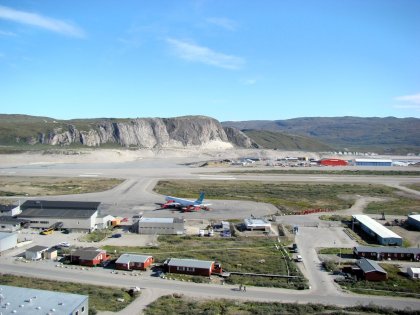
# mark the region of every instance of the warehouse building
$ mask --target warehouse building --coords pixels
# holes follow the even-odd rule
[[[184,220],[180,218],[148,218],[142,217],[132,225],[132,230],[139,234],[156,235],[169,234],[180,235],[184,234]]]
[[[411,227],[419,231],[420,231],[420,214],[414,214],[412,215],[408,215],[407,222]]]
[[[354,165],[357,166],[392,166],[392,160],[386,159],[355,159],[354,161]]]
[[[9,249],[16,247],[17,243],[17,233],[10,233],[0,232],[0,253]]]
[[[321,159],[319,162],[320,165],[327,166],[347,166],[348,164],[349,163],[345,160],[339,159]]]
[[[377,260],[401,260],[420,261],[420,248],[391,247],[385,247],[363,246],[357,246],[353,248],[353,253],[356,258],[365,258]]]
[[[65,293],[60,292],[43,290],[9,286],[4,285],[0,285],[2,314],[16,314],[29,315],[38,314],[57,314],[88,315],[88,296],[84,295]]]
[[[17,219],[13,217],[9,216],[0,216],[0,231],[3,232],[14,232],[20,229],[22,224],[23,224],[23,220]]]
[[[63,229],[68,229],[86,231],[90,232],[96,229],[96,220],[98,213],[99,202],[85,202],[63,201],[30,200],[29,200],[22,204],[21,207],[22,213],[18,215],[18,218],[27,220],[30,224],[30,227],[44,229],[61,222]]]
[[[213,273],[222,274],[222,269],[220,263],[216,263],[215,261],[207,261],[191,259],[187,259],[169,258],[164,263],[164,267],[168,273],[176,273],[194,275],[199,275],[208,277]]]
[[[353,231],[355,226],[355,225],[359,225],[362,230],[371,237],[375,239],[379,244],[383,245],[387,245],[402,246],[402,238],[395,233],[366,215],[352,215],[352,219]]]

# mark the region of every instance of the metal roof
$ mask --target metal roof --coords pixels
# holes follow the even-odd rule
[[[414,273],[419,274],[420,272],[420,268],[418,267],[408,267],[407,270],[409,269]]]
[[[270,223],[263,219],[247,218],[243,220],[247,226],[259,226],[270,227],[271,225]]]
[[[116,261],[116,263],[120,263],[125,264],[132,262],[143,263],[145,263],[147,259],[151,258],[152,256],[147,255],[129,254],[122,254]]]
[[[202,269],[211,269],[212,265],[213,265],[214,261],[207,261],[190,259],[186,259],[170,258],[168,262],[167,263],[168,266],[181,267],[199,268]]]
[[[375,253],[391,253],[412,254],[420,254],[420,248],[414,248],[394,247],[381,247],[361,246],[357,246],[353,248],[358,252]]]
[[[373,162],[388,163],[392,163],[392,160],[390,159],[355,159],[355,162]]]
[[[139,222],[144,223],[172,223],[174,222],[174,218],[147,218],[144,217],[140,218]]]
[[[46,209],[34,208],[26,208],[22,213],[18,215],[18,217],[25,218],[41,218],[39,217],[46,218],[81,218],[83,219],[92,217],[93,214],[99,210],[93,209],[70,209],[54,208],[56,209],[50,208]]]
[[[17,237],[17,235],[18,234],[14,233],[0,232],[0,240],[3,239],[13,236]]]
[[[382,238],[395,238],[402,239],[401,237],[381,224],[377,222],[368,216],[366,215],[353,215],[351,216],[368,228],[373,232]]]
[[[90,202],[68,201],[59,201],[37,200],[27,200],[21,205],[21,209],[24,210],[29,208],[52,209],[74,209],[89,210],[93,210],[91,209],[97,210],[101,202]]]
[[[40,314],[45,314],[50,312],[54,314],[71,314],[82,304],[88,300],[88,296],[84,295],[65,293],[60,292],[34,289],[1,285],[0,286],[0,293],[2,296],[2,307],[5,305],[8,309],[2,308],[2,312],[10,314],[14,313],[27,315]],[[87,308],[85,312],[87,315]]]
[[[416,221],[420,222],[420,214],[415,214],[411,215],[408,215],[408,217]]]
[[[45,251],[50,247],[35,245],[37,246],[34,246],[30,248],[29,248],[25,251],[32,252],[40,252]]]
[[[80,260],[91,260],[95,259],[98,255],[102,253],[106,253],[106,251],[104,250],[90,247],[88,248],[81,248],[71,252],[71,256],[74,256],[79,257]]]
[[[373,272],[378,272],[387,274],[387,272],[381,267],[380,267],[378,263],[374,261],[367,259],[363,258],[359,260],[356,263],[362,270],[364,273]]]

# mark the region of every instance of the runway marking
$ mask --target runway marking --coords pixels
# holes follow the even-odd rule
[[[79,177],[98,177],[98,175],[96,174],[80,174]]]

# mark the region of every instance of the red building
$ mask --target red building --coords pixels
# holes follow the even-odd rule
[[[110,258],[107,255],[105,250],[99,249],[92,247],[88,247],[90,248],[81,248],[74,251],[70,253],[70,259],[71,263],[73,263],[85,266],[91,266],[91,267],[99,265],[104,261],[108,260]]]
[[[213,261],[206,261],[190,259],[183,259],[171,258],[166,260],[164,264],[165,269],[169,273],[175,273],[195,275],[200,275],[209,277],[212,273],[222,274],[222,269],[220,264]]]
[[[348,164],[349,163],[345,160],[339,159],[321,159],[319,163],[324,166],[347,166]]]
[[[401,260],[420,261],[420,249],[418,248],[391,247],[381,247],[361,246],[357,246],[353,248],[353,253],[356,258],[364,258],[376,260]]]
[[[381,267],[379,265],[377,262],[367,259],[364,258],[359,260],[356,263],[358,267],[359,267],[361,271],[361,275],[364,280],[371,281],[384,281],[388,279],[388,276],[386,271]]]
[[[147,269],[154,261],[153,257],[151,256],[144,255],[130,254],[122,254],[116,261],[116,269],[121,270],[147,270]]]

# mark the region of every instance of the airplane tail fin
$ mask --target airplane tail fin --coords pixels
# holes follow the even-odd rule
[[[195,203],[200,204],[203,202],[205,193],[203,192],[201,192],[198,199],[195,201]]]

